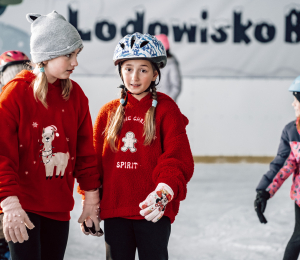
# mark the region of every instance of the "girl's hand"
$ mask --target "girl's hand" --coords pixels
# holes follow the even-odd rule
[[[29,239],[28,234],[26,228],[33,229],[34,227],[33,223],[29,219],[28,215],[26,213],[22,208],[17,197],[18,196],[9,196],[1,202],[1,206],[3,210],[4,214],[3,221],[3,231],[5,238],[7,242],[11,241],[14,243],[18,242],[21,243]]]
[[[259,190],[258,189],[256,198],[254,202],[255,211],[257,212],[257,215],[261,223],[265,224],[268,222],[263,214],[265,210],[267,203],[267,201],[270,197],[270,193],[265,190]]]
[[[86,200],[82,201],[83,206],[83,210],[81,215],[78,220],[79,223],[81,223],[81,230],[82,230],[84,234],[88,235],[90,234],[94,236],[98,236],[99,237],[103,235],[103,232],[100,227],[100,220],[101,222],[99,215],[100,210],[99,209],[100,206],[99,189],[92,191],[85,191],[85,199]]]
[[[97,232],[95,226],[95,225],[91,218],[89,217],[87,217],[84,222],[80,224],[81,229],[84,234],[87,235],[91,234],[93,236],[102,236],[104,233],[102,229],[100,227],[100,231]]]
[[[146,220],[154,222],[154,223],[158,221],[163,215],[165,211],[166,205],[173,199],[174,193],[172,189],[166,184],[162,183],[159,183],[156,189],[147,196],[146,200],[140,203],[139,206],[142,210],[140,212],[141,215],[145,217]]]

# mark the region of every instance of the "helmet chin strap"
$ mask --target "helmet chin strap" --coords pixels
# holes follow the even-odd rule
[[[128,93],[132,95],[139,95],[145,92],[149,92],[153,84],[154,85],[156,84],[154,83],[156,82],[152,81],[149,87],[144,91],[140,93],[136,94],[129,91],[128,90],[125,86],[126,85],[121,84],[118,88],[120,88],[124,90],[126,94],[125,102],[121,104],[125,107],[128,101]]]

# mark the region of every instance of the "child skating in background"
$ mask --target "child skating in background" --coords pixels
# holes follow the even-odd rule
[[[9,243],[10,252],[13,260],[58,260],[63,259],[68,237],[70,213],[74,206],[73,191],[74,182],[76,178],[82,190],[86,191],[82,214],[79,220],[92,219],[95,226],[95,235],[100,235],[100,231],[98,214],[100,177],[97,168],[97,161],[93,146],[92,125],[87,98],[78,84],[68,78],[78,64],[77,56],[83,47],[81,38],[76,29],[59,14],[54,11],[47,15],[29,14],[25,17],[31,24],[31,39],[30,44],[32,60],[35,65],[34,71],[23,70],[14,79],[4,86],[0,98],[0,127],[1,131],[0,140],[0,187],[1,207],[4,213],[3,224],[5,237]]]
[[[100,216],[104,223],[107,259],[122,260],[134,260],[136,248],[140,260],[154,259],[159,260],[168,259],[168,253],[167,249],[171,228],[179,209],[180,201],[185,199],[187,191],[187,184],[193,173],[194,165],[189,143],[185,130],[188,120],[180,111],[175,102],[167,95],[157,92],[155,81],[160,75],[160,69],[166,65],[167,58],[165,50],[161,42],[149,34],[134,33],[123,38],[116,47],[113,59],[124,85],[121,85],[121,98],[112,101],[103,106],[100,110],[94,126],[94,145],[96,149],[99,169],[103,186],[103,193],[100,205]]]
[[[26,63],[29,63],[30,61],[26,54],[20,51],[16,50],[12,50],[4,52],[0,56],[0,93],[1,91],[3,86],[5,85],[11,80],[20,72],[24,69],[25,69],[25,66],[30,66]]]
[[[291,199],[295,201],[295,219],[296,219],[294,231],[292,236],[286,247],[283,260],[294,260],[298,259],[300,248],[300,177],[299,173],[300,155],[300,76],[298,76],[288,90],[294,94],[294,100],[292,104],[294,108],[297,119],[287,124],[283,130],[277,155],[271,163],[270,165],[270,169],[262,178],[256,189],[257,195],[254,204],[260,222],[266,224],[267,221],[263,214],[265,210],[268,199],[274,196],[277,191],[288,177],[293,173],[293,182],[290,193]]]
[[[28,59],[27,55],[20,51],[16,50],[11,50],[5,52],[0,55],[0,92],[2,91],[2,87],[5,85],[27,66],[28,67],[26,64],[30,62],[29,57]],[[4,237],[3,228],[3,214],[1,214],[0,217],[0,260],[9,259],[10,257],[9,248],[8,250],[8,245]]]

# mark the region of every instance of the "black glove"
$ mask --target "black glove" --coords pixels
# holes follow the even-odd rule
[[[95,235],[97,231],[96,231],[94,222],[92,227],[87,227],[85,221],[83,223],[84,228],[87,233],[89,233],[89,231],[93,234]],[[102,235],[105,233],[103,231],[100,227],[100,231],[99,231],[101,234]]]
[[[271,197],[270,196],[269,192],[268,192],[264,190],[259,190],[258,189],[256,198],[254,202],[255,211],[257,212],[257,215],[261,223],[266,224],[267,222],[267,221],[263,214],[265,210],[267,204],[267,200]]]

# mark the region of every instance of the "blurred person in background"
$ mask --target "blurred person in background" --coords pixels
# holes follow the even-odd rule
[[[263,214],[267,204],[267,200],[273,197],[286,179],[293,173],[293,180],[290,195],[291,199],[294,200],[295,210],[295,226],[294,231],[286,247],[283,260],[297,260],[300,252],[300,177],[299,173],[300,155],[300,75],[293,82],[289,89],[294,95],[294,100],[292,104],[295,111],[296,120],[294,120],[286,125],[282,133],[277,155],[270,164],[270,168],[268,172],[264,174],[259,184],[256,189],[257,195],[254,204],[255,210],[261,223],[266,224],[267,221]]]
[[[77,30],[61,15],[54,11],[46,15],[33,13],[25,15],[31,27],[30,51],[35,68],[33,71],[23,70],[16,77],[3,87],[0,97],[0,188],[1,210],[4,214],[3,219],[3,230],[13,260],[63,260],[68,240],[70,213],[74,205],[73,191],[75,178],[79,184],[79,189],[85,193],[85,199],[83,203],[82,213],[78,221],[82,223],[86,220],[92,220],[89,231],[92,235],[100,236],[99,204],[100,200],[99,196],[100,176],[97,169],[97,161],[93,145],[92,123],[87,98],[78,84],[70,79],[70,75],[78,65],[77,56],[83,47],[82,40]]]
[[[179,64],[177,60],[174,56],[170,51],[170,46],[168,38],[165,34],[161,34],[155,36],[158,40],[162,42],[166,50],[167,58],[167,64],[165,68],[161,72],[161,76],[160,87],[157,89],[161,92],[166,94],[172,98],[177,103],[177,99],[181,91],[181,76],[179,68]]]
[[[11,50],[5,52],[0,55],[0,92],[2,91],[2,87],[8,83],[11,80],[20,72],[24,69],[26,65],[25,64],[31,61],[28,59],[27,55],[20,51],[16,50]],[[7,259],[9,259],[10,254],[7,242],[5,240],[3,232],[3,214],[1,214],[0,217],[0,260]]]
[[[26,67],[26,64],[30,62],[29,57],[28,59],[27,55],[20,51],[16,50],[12,50],[4,52],[0,56],[0,92],[2,91],[2,87],[5,85],[11,80],[20,72]]]

